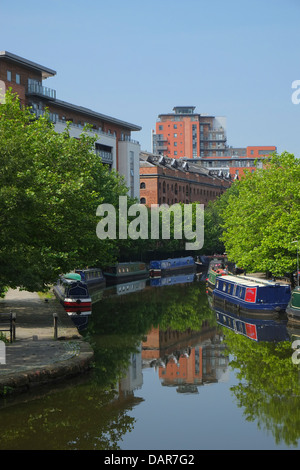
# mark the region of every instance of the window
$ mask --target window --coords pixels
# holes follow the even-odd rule
[[[16,84],[20,84],[20,74],[16,74]]]
[[[140,187],[140,189],[145,189],[146,187],[145,182],[141,182]]]
[[[163,126],[161,125],[159,125],[159,130],[163,130]]]
[[[10,81],[11,81],[12,77],[11,71],[7,70],[7,80]]]
[[[141,204],[145,204],[146,202],[146,200],[143,196],[141,199],[140,197],[140,202]]]

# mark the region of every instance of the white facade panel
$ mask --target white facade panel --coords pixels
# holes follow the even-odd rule
[[[140,184],[139,165],[140,143],[133,141],[118,141],[118,159],[119,173],[124,176],[127,185],[129,189],[128,194],[129,196],[134,197],[140,200]]]

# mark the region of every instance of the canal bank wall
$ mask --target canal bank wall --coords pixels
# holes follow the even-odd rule
[[[17,290],[9,290],[4,299],[0,299],[0,318],[6,318],[6,314],[12,313],[15,317],[15,338],[12,342],[4,343],[4,354],[1,354],[0,369],[0,397],[28,392],[39,387],[50,386],[59,382],[66,381],[85,373],[91,369],[94,355],[93,349],[89,344],[80,334],[65,310],[55,298],[47,299],[40,298],[38,294]],[[5,336],[9,339],[9,334],[5,331]],[[56,318],[54,323],[54,313]]]

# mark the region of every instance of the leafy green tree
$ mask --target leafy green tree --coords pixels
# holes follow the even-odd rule
[[[46,284],[54,282],[58,274],[74,268],[112,259],[116,241],[100,240],[96,235],[97,216],[96,211],[98,205],[104,202],[117,205],[118,195],[127,195],[127,189],[121,177],[107,169],[93,151],[94,141],[86,131],[82,133],[80,139],[70,138],[68,128],[59,135],[46,117],[37,118],[26,108],[21,109],[18,97],[9,91],[0,107],[0,228],[0,292],[3,292],[5,286],[25,288],[29,290],[43,289]]]
[[[227,203],[222,213],[224,223],[223,227],[224,231],[222,237],[229,259],[233,260],[248,270],[271,272],[274,276],[279,276],[296,269],[296,258],[297,244],[292,242],[298,239],[300,231],[300,220],[299,216],[300,204],[300,161],[291,154],[285,152],[280,155],[274,154],[265,168],[247,174],[242,180],[233,183],[233,189],[227,196]]]

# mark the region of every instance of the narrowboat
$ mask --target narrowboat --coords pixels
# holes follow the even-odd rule
[[[149,272],[151,277],[161,276],[166,275],[166,276],[175,272],[178,271],[182,272],[186,270],[192,271],[196,271],[196,265],[193,257],[189,256],[190,257],[174,258],[175,259],[156,260],[150,261]]]
[[[65,309],[69,316],[73,317],[74,316],[82,315],[86,316],[91,314],[92,306],[92,301],[88,289],[87,285],[81,281],[81,276],[77,273],[68,273],[68,274],[60,276],[56,284],[53,288],[54,293],[58,299]]]
[[[282,313],[285,313],[286,308],[290,299],[291,293],[291,289],[290,284],[264,280],[249,276],[240,276],[227,275],[217,277],[215,289],[213,291],[213,306],[216,310],[220,305],[223,309],[233,311],[239,314],[264,315],[270,317],[275,317]]]
[[[272,342],[289,341],[290,337],[287,328],[287,321],[277,321],[273,319],[263,319],[259,318],[253,319],[245,317],[242,317],[236,314],[218,310],[216,313],[216,319],[218,324],[227,328],[234,332],[257,342],[262,341]]]
[[[105,277],[108,284],[114,284],[128,282],[132,280],[145,278],[150,274],[145,263],[141,262],[126,262],[124,263],[118,263],[105,269],[103,273]]]
[[[288,321],[292,323],[296,323],[300,324],[300,286],[296,286],[292,291],[290,300],[286,309],[287,317],[288,317]]]
[[[82,282],[86,283],[88,287],[89,291],[96,289],[98,289],[105,286],[106,282],[105,278],[101,269],[99,268],[88,268],[86,269],[77,269],[76,268],[75,273],[80,274]]]

